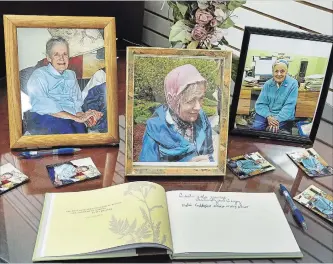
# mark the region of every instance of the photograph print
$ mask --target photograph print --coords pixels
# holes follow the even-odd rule
[[[127,158],[134,167],[144,167],[170,168],[164,170],[172,171],[171,167],[189,167],[204,166],[218,169],[224,154],[226,143],[225,128],[228,111],[228,96],[229,90],[224,85],[224,81],[228,82],[223,73],[229,71],[228,58],[232,53],[224,52],[209,55],[209,52],[169,49],[138,49],[130,59],[129,70],[133,69],[133,80],[129,75],[129,82],[133,81],[133,117],[128,120],[133,128],[133,135],[128,134],[127,140],[132,137],[132,143],[127,142],[128,154]],[[152,173],[156,172],[154,168],[150,168]]]
[[[17,29],[22,110],[23,131],[24,135],[66,134],[87,133],[107,133],[106,90],[106,82],[105,63],[103,31],[99,29],[50,28],[49,28],[19,28]],[[27,47],[27,43],[33,40],[35,44]]]
[[[332,62],[330,58],[332,51],[332,37],[323,37],[323,41],[313,39],[305,33],[304,38],[293,38],[292,32],[277,35],[271,30],[260,29],[261,31],[257,33],[254,27],[254,34],[248,33],[244,37],[242,50],[241,59],[245,60],[244,67],[239,68],[235,88],[239,93],[233,99],[232,111],[233,121],[233,129],[239,132],[248,132],[253,134],[277,137],[302,138],[308,141],[312,130],[319,122],[314,121],[319,105],[325,104],[326,97],[331,76]]]
[[[295,164],[299,166],[308,176],[312,177],[329,176],[333,175],[333,167],[328,165],[328,163],[312,148],[308,148],[310,149],[305,149],[301,151],[296,152],[288,153],[287,154],[292,160]]]
[[[26,182],[29,181],[29,177],[17,169],[12,165],[12,164],[8,163],[1,166],[0,167],[0,195],[12,189],[17,187]]]
[[[324,218],[332,223],[333,223],[333,196],[327,193],[326,193],[317,187],[313,185],[311,185],[305,190],[301,193],[294,197],[294,201],[295,200],[307,208]]]
[[[48,173],[50,179],[55,187],[58,187],[75,183],[83,181],[88,180],[94,179],[101,176],[101,174],[98,170],[90,157],[88,158],[84,158],[56,164],[48,165],[46,166]]]
[[[92,145],[114,143],[119,143],[118,127],[116,48],[115,19],[111,17],[85,17],[4,15],[6,56],[8,97],[9,111],[10,142],[11,148],[34,147],[46,147],[76,145]]]
[[[253,152],[228,159],[227,165],[230,170],[237,176],[241,179],[244,179],[270,171],[275,170],[275,167],[271,164],[258,152]]]

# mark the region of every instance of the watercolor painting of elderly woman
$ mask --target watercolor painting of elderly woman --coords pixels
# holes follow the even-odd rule
[[[185,49],[161,48],[131,47],[127,49],[127,93],[126,118],[126,128],[125,175],[130,176],[140,175],[191,176],[195,175],[216,176],[224,176],[226,171],[229,110],[232,51],[193,50]]]
[[[134,90],[135,88],[133,140],[133,161],[137,164],[161,163],[166,166],[172,166],[177,163],[191,163],[193,167],[201,164],[216,165],[218,161],[220,138],[220,128],[221,82],[223,64],[219,58],[200,58],[188,56],[175,56],[171,57],[163,56],[139,56],[135,59]]]
[[[103,36],[98,30],[72,29],[63,30],[45,29],[43,34],[39,33],[36,39],[47,40],[42,51],[40,45],[36,45],[36,49],[30,53],[22,52],[20,57],[21,67],[20,76],[21,80],[23,132],[27,135],[66,134],[89,133],[107,133],[106,98],[106,81],[104,67],[104,56],[103,51],[104,47]],[[33,29],[19,30],[22,40],[29,30],[34,33]],[[95,40],[89,42],[86,38]],[[91,68],[89,74],[86,68]],[[77,38],[82,35],[82,39]]]
[[[243,132],[254,135],[266,135],[270,137],[291,138],[298,138],[306,141],[310,136],[323,87],[329,60],[332,44],[313,41],[305,39],[295,39],[291,38],[257,34],[251,34],[249,42],[245,44],[247,50],[243,52],[242,58],[244,67],[239,70],[239,74],[235,89],[240,96],[233,96],[233,105],[231,113],[233,117],[234,129],[241,133]]]
[[[177,161],[190,161],[194,162],[207,161],[215,161],[212,155],[214,150],[212,136],[212,128],[207,116],[202,109],[202,106],[207,86],[207,82],[193,65],[187,64],[178,67],[169,72],[165,78],[164,84],[164,88],[167,104],[159,106],[155,111],[153,115],[147,122],[146,130],[143,139],[142,148],[139,161],[144,162],[151,162],[164,161],[168,162]]]

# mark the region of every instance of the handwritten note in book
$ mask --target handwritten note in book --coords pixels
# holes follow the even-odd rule
[[[234,200],[223,195],[216,193],[210,195],[203,193],[205,194],[198,194],[196,195],[191,192],[189,193],[179,192],[179,196],[178,196],[182,202],[181,206],[184,207],[189,207],[210,208],[225,208],[244,209],[248,208],[248,205],[244,205],[239,199]]]
[[[259,253],[257,254],[280,252],[298,252],[299,248],[296,242],[280,205],[274,193],[224,193],[193,191],[169,191],[167,195],[170,223],[173,242],[174,254],[194,252],[210,253],[217,252],[250,253],[248,254]]]

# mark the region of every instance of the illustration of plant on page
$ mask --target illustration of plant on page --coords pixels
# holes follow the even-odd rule
[[[133,243],[148,242],[161,244],[171,248],[171,237],[169,227],[169,223],[166,200],[157,199],[156,193],[161,191],[162,187],[148,182],[138,182],[131,184],[129,184],[127,190],[124,191],[124,196],[131,196],[132,201],[137,203],[137,212],[129,212],[135,216],[135,219],[131,221],[126,216],[120,217],[113,215],[111,216],[110,225],[110,231],[118,236],[118,239],[125,239],[127,243]]]

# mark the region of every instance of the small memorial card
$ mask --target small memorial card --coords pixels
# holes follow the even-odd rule
[[[47,165],[46,167],[50,178],[54,186],[58,187],[75,183],[96,178],[102,175],[98,170],[90,157],[87,158],[79,159],[57,164]]]
[[[14,188],[15,188],[29,180],[29,177],[24,174],[14,167],[12,164],[9,163],[4,165],[0,166],[0,195]]]
[[[297,166],[299,166],[307,175],[311,177],[315,177],[328,176],[333,175],[333,168],[327,164],[327,162],[312,148],[308,148],[310,149],[304,149],[303,151],[288,153],[287,154]]]
[[[261,174],[265,172],[271,171],[275,169],[275,167],[271,164],[264,158],[262,156],[259,152],[255,152],[247,154],[231,158],[227,160],[227,165],[230,170],[237,176],[241,179],[246,179],[246,178]]]
[[[321,216],[325,218],[329,221],[333,223],[333,199],[332,195],[329,195],[313,185],[311,185],[304,191],[302,193],[295,196],[294,199],[295,200],[307,208]]]

